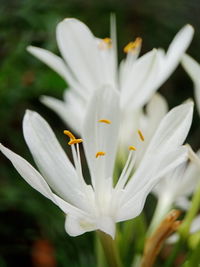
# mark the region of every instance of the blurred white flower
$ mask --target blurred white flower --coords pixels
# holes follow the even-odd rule
[[[167,79],[176,68],[183,54],[189,45],[193,36],[193,28],[188,24],[179,31],[171,43],[166,53],[161,49],[154,49],[138,58],[141,46],[141,38],[136,38],[135,42],[130,43],[123,49],[127,55],[117,68],[117,48],[115,19],[112,15],[111,20],[111,38],[100,39],[95,37],[84,23],[76,19],[66,19],[58,24],[56,33],[58,46],[63,59],[46,50],[31,46],[28,47],[28,51],[45,63],[49,66],[65,79],[70,88],[64,92],[64,101],[59,100],[52,97],[42,96],[41,101],[56,112],[70,127],[80,134],[81,126],[85,112],[86,105],[94,90],[101,88],[108,85],[116,90],[120,92],[120,105],[123,112],[122,128],[128,133],[136,129],[137,117],[143,106],[150,98],[154,93]],[[122,146],[124,140],[122,132],[121,138]]]
[[[189,198],[194,192],[200,180],[200,168],[195,162],[191,161],[189,163],[185,162],[172,171],[166,174],[163,178],[159,180],[158,184],[153,188],[152,193],[156,196],[158,200],[152,223],[152,229],[156,226],[173,207],[177,207],[183,210],[188,210],[190,206]],[[198,157],[199,155],[200,153],[198,153]]]
[[[191,125],[193,109],[193,104],[189,103],[181,105],[173,109],[163,118],[148,147],[141,163],[134,173],[133,170],[136,153],[134,146],[131,146],[128,158],[123,170],[115,186],[113,184],[113,171],[117,148],[120,119],[120,115],[119,94],[111,88],[103,88],[100,90],[96,90],[89,104],[83,124],[82,134],[84,149],[90,173],[91,181],[90,185],[86,183],[83,176],[79,148],[79,144],[82,139],[76,139],[70,131],[65,132],[70,138],[69,145],[71,145],[74,165],[69,161],[67,156],[64,152],[47,122],[36,112],[27,111],[24,117],[23,124],[23,131],[25,140],[32,154],[40,173],[26,161],[21,157],[0,144],[0,149],[5,156],[9,159],[22,177],[34,188],[51,200],[67,214],[65,226],[66,230],[70,235],[74,236],[98,229],[110,235],[114,238],[115,234],[115,223],[136,217],[142,210],[147,195],[160,178],[184,162],[187,158],[187,148],[181,145],[184,141]]]
[[[200,116],[200,66],[193,58],[186,54],[182,57],[182,64],[184,68],[191,78],[194,84],[194,94],[197,106],[197,110],[198,110]]]

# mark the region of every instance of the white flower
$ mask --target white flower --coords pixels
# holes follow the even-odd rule
[[[66,19],[58,24],[56,33],[58,46],[63,59],[43,49],[32,46],[28,47],[28,51],[44,62],[64,78],[69,85],[70,89],[65,92],[63,101],[47,96],[42,97],[42,102],[46,105],[51,108],[73,129],[79,134],[81,130],[81,125],[83,120],[85,107],[94,90],[101,88],[108,85],[116,90],[120,92],[120,105],[123,111],[123,115],[125,119],[131,122],[143,106],[158,88],[162,85],[175,69],[179,63],[181,57],[189,45],[193,35],[193,28],[188,24],[180,30],[171,43],[166,53],[161,49],[153,50],[149,52],[137,59],[141,46],[141,39],[137,38],[135,42],[129,43],[124,49],[127,54],[126,58],[120,63],[119,70],[117,66],[117,48],[116,39],[115,20],[111,16],[111,38],[100,39],[95,37],[86,25],[76,19]]]
[[[193,58],[186,54],[182,57],[182,64],[185,69],[191,78],[194,84],[194,89],[195,98],[197,106],[198,111],[200,115],[200,66]]]
[[[113,170],[117,147],[120,118],[119,94],[111,88],[104,88],[96,91],[89,104],[83,124],[82,135],[85,153],[89,168],[91,179],[91,185],[86,184],[82,172],[81,162],[79,148],[79,144],[82,140],[75,138],[70,132],[66,132],[70,139],[74,163],[74,167],[64,152],[47,122],[36,112],[27,111],[23,121],[23,129],[24,137],[40,173],[21,157],[2,145],[0,147],[2,152],[12,163],[22,177],[34,188],[51,200],[67,214],[65,226],[67,232],[73,236],[79,235],[85,232],[98,229],[110,235],[114,238],[115,232],[115,223],[136,217],[142,210],[147,195],[158,180],[163,175],[184,162],[187,157],[187,148],[181,146],[185,139],[191,124],[193,109],[193,105],[190,103],[178,106],[169,112],[162,120],[147,149],[140,165],[133,174],[135,155],[134,147],[130,147],[130,150],[127,162],[115,186],[113,184]]]
[[[178,207],[184,210],[188,210],[189,206],[190,206],[188,198],[191,196],[200,180],[200,171],[199,166],[197,166],[195,162],[191,161],[188,163],[184,163],[179,166],[174,170],[165,175],[152,190],[153,194],[157,197],[158,201],[152,224],[153,226],[157,225],[170,210],[173,207]]]

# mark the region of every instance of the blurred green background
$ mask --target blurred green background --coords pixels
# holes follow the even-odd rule
[[[64,81],[45,65],[26,52],[26,47],[30,44],[48,49],[54,52],[58,53],[55,36],[56,24],[65,17],[75,17],[80,19],[88,25],[97,36],[106,38],[109,34],[109,20],[110,12],[115,12],[117,19],[118,36],[120,59],[125,55],[121,52],[124,45],[138,36],[143,38],[142,54],[154,47],[162,47],[166,49],[176,32],[188,22],[195,27],[195,36],[189,50],[190,54],[200,62],[200,2],[196,0],[168,0],[164,1],[156,0],[115,0],[87,0],[83,1],[77,0],[0,0],[0,123],[0,142],[7,146],[24,157],[31,162],[33,162],[23,139],[21,125],[25,109],[35,110],[45,117],[53,128],[62,144],[66,144],[62,132],[65,127],[63,123],[56,115],[41,104],[38,99],[43,94],[50,95],[60,98],[66,86]],[[51,203],[34,190],[20,178],[8,160],[1,155],[0,162],[0,266],[53,266],[95,266],[93,238],[90,233],[80,237],[72,238],[67,235],[64,230],[64,215]],[[193,85],[183,70],[180,66],[159,91],[168,99],[170,107],[180,103],[189,97],[193,97]],[[192,136],[189,140],[195,148],[200,146],[198,123],[199,119],[196,113],[192,130]]]

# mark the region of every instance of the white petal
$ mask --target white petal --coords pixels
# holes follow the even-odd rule
[[[191,225],[190,233],[194,233],[200,230],[200,215],[198,215],[193,221]]]
[[[40,60],[46,64],[56,72],[68,83],[70,83],[71,86],[77,86],[77,83],[75,79],[65,63],[61,58],[49,51],[41,48],[32,46],[28,46],[27,49],[28,53],[29,52]]]
[[[91,174],[92,178],[92,183],[95,188],[100,187],[99,183],[103,183],[104,179],[112,177],[114,164],[116,153],[117,148],[118,132],[120,116],[119,111],[119,97],[118,93],[111,88],[104,87],[100,90],[96,90],[89,104],[83,126],[83,134],[84,146],[87,160]],[[97,158],[95,157],[97,152],[100,151],[105,152],[106,154]],[[111,121],[111,124],[99,122],[102,119],[106,119]]]
[[[98,229],[109,235],[114,239],[115,235],[116,228],[115,227],[115,223],[112,219],[112,218],[107,216],[107,217],[102,216],[98,219],[97,223]]]
[[[182,64],[185,69],[191,78],[194,84],[195,88],[195,99],[197,104],[197,108],[200,115],[200,64],[199,64],[192,58],[189,55],[185,54],[182,59]]]
[[[21,176],[25,179],[24,180],[36,190],[38,191],[57,205],[66,213],[74,214],[74,216],[81,216],[85,215],[86,217],[86,213],[79,209],[71,205],[54,194],[51,190],[49,186],[44,179],[36,169],[29,163],[24,159],[17,154],[0,144],[0,149],[3,154],[11,161],[13,165]]]
[[[53,132],[48,124],[40,115],[35,112],[27,111],[24,117],[23,124],[23,130],[25,139],[28,146],[40,171],[49,184],[63,199],[79,206],[85,205],[83,197],[81,190],[82,183],[81,183],[73,166],[70,162],[63,150],[59,144]]]
[[[183,143],[187,135],[191,125],[193,112],[193,103],[191,102],[192,103],[183,104],[171,110],[162,120],[147,149],[146,153],[156,153],[160,150],[165,151],[175,148]]]
[[[193,27],[192,26],[188,24],[189,25],[184,26],[176,35],[170,45],[166,54],[165,63],[164,61],[165,67],[165,72],[163,78],[163,79],[167,79],[175,69],[178,65],[180,61],[182,56],[190,44],[193,37],[194,31]]]
[[[67,233],[71,236],[77,236],[83,234],[83,233],[92,231],[97,230],[96,223],[96,222],[91,219],[90,218],[85,216],[85,217],[80,215],[80,216],[69,215],[66,217],[65,224],[65,229]]]
[[[187,211],[189,208],[191,204],[191,203],[188,198],[184,196],[185,197],[180,197],[176,200],[175,205],[177,207],[183,210],[183,211]]]
[[[131,108],[137,109],[139,107],[151,96],[152,92],[151,88],[152,88],[159,71],[158,64],[158,60],[159,58],[156,50],[152,50],[137,60],[130,70],[128,75],[126,75],[126,80],[122,81],[121,84],[121,105],[122,107]],[[151,85],[150,87],[148,86]]]
[[[57,99],[52,97],[46,96],[42,96],[41,98],[40,96],[40,101],[45,105],[51,109],[59,115],[60,117],[66,124],[68,126],[74,131],[80,135],[82,122],[84,115],[84,111],[82,108],[82,106],[80,106],[78,101],[75,101],[73,105]],[[80,110],[81,112],[78,111]]]
[[[51,191],[48,185],[38,171],[34,168],[24,159],[1,144],[0,145],[0,149],[3,154],[10,160],[16,169],[19,173],[26,181],[28,183],[35,189],[45,196],[46,197],[53,201],[53,196]]]
[[[146,112],[143,114],[144,118],[142,121],[142,116],[140,116],[140,124],[137,128],[141,129],[144,134],[145,138],[145,142],[144,142],[139,146],[140,148],[137,154],[138,161],[141,160],[142,156],[143,156],[145,151],[149,144],[161,121],[168,111],[168,106],[166,101],[164,97],[157,93],[151,98],[151,99],[146,106]]]
[[[147,196],[158,181],[162,177],[167,173],[182,163],[187,160],[187,149],[183,147],[167,154],[163,154],[153,155],[147,161],[147,159],[141,164],[136,172],[130,180],[125,188],[124,192],[124,196],[122,196],[120,208],[117,217],[117,221],[121,221],[130,219],[135,217],[139,215],[142,210]]]
[[[105,84],[103,72],[104,71],[95,38],[92,34],[88,27],[83,23],[78,20],[74,19],[66,19],[57,25],[57,40],[59,48],[64,58],[72,71],[74,75],[81,84],[88,90],[93,91],[96,86],[100,87],[104,81]]]
[[[168,105],[166,100],[163,96],[158,93],[156,93],[149,102],[146,107],[146,110],[148,118],[150,122],[149,128],[150,128],[153,126],[154,130],[155,128],[161,120],[166,114],[168,111]]]
[[[106,233],[112,237],[114,240],[115,234],[115,223],[110,217],[106,217],[102,216],[97,219],[93,219],[88,216],[79,216],[69,215],[66,217],[65,226],[66,232],[71,236],[77,236],[83,234],[83,233],[92,231],[96,230],[100,230]]]

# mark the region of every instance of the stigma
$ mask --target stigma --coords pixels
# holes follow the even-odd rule
[[[68,130],[64,130],[63,133],[66,135],[72,140],[76,139],[74,135]]]
[[[69,141],[68,144],[68,145],[72,145],[80,143],[84,142],[83,141],[83,139],[73,139]]]
[[[136,41],[130,42],[124,47],[124,52],[126,53],[130,53],[130,52],[134,53],[139,47],[140,49],[140,47],[142,43],[142,39],[139,37],[138,37],[134,40]]]
[[[74,136],[69,130],[65,130],[62,132],[70,138],[70,142],[69,140],[68,145],[72,145],[82,143],[83,141],[83,139],[79,139]]]

